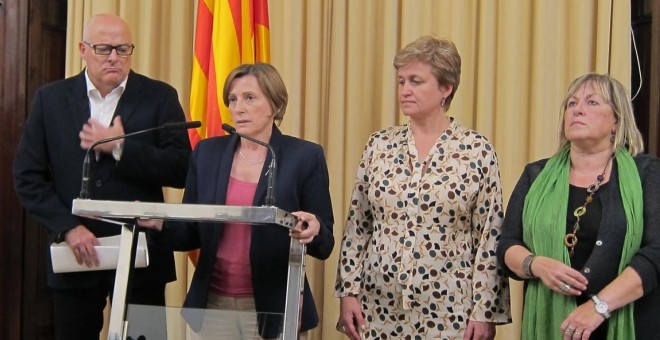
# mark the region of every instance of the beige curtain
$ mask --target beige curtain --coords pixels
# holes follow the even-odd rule
[[[378,129],[405,122],[397,107],[395,73],[391,65],[395,52],[419,36],[429,34],[455,41],[463,60],[461,83],[449,113],[461,123],[482,133],[493,142],[498,152],[506,200],[526,163],[553,154],[557,145],[556,135],[560,102],[570,81],[579,75],[592,71],[611,74],[625,84],[630,84],[630,2],[623,0],[480,0],[269,0],[272,62],[281,72],[289,90],[290,100],[288,112],[282,124],[283,132],[323,144],[331,174],[331,188],[335,217],[335,239],[339,243],[357,164],[368,135]],[[136,51],[133,58],[133,70],[170,83],[177,88],[184,108],[188,106],[196,0],[69,0],[69,16],[67,74],[72,75],[82,70],[77,48],[84,22],[94,13],[115,12],[126,19],[133,29]],[[307,269],[321,316],[321,325],[312,332],[312,339],[342,339],[334,329],[338,314],[338,302],[333,295],[338,250],[324,263],[310,258]],[[498,327],[498,339],[519,339],[521,311],[521,285],[515,282],[512,291],[514,324]],[[180,280],[168,288],[168,302],[179,304],[185,291],[189,265],[181,254],[178,263]],[[168,201],[180,201],[180,192],[168,190]]]

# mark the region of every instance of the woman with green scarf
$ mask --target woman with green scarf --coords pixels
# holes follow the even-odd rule
[[[660,339],[660,290],[657,286],[660,279],[660,163],[657,158],[640,154],[643,150],[642,136],[636,126],[629,94],[621,83],[607,75],[587,74],[572,81],[561,109],[560,150],[549,159],[540,160],[527,165],[509,200],[497,257],[507,275],[515,280],[525,280],[522,335],[524,339]]]

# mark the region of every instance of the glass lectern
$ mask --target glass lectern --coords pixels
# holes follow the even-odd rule
[[[234,206],[113,201],[82,199],[74,199],[72,211],[76,215],[112,221],[118,223],[112,219],[152,218],[157,219],[214,222],[233,222],[260,225],[264,227],[294,229],[298,219],[293,215],[274,206]],[[158,325],[148,325],[149,321],[143,320],[145,316],[166,313],[168,322],[172,318],[180,320],[180,316],[171,316],[177,313],[185,318],[187,323],[198,314],[200,323],[206,320],[205,324],[219,326],[221,322],[208,322],[209,320],[240,317],[243,313],[238,312],[185,309],[166,307],[127,305],[126,298],[135,255],[135,247],[138,235],[136,225],[122,224],[120,248],[111,309],[108,336],[108,340],[138,339],[141,335],[145,339],[159,338],[141,334],[142,330],[157,332]],[[290,245],[285,311],[279,339],[294,340],[298,337],[301,295],[304,287],[305,256],[306,250],[304,245],[292,238]],[[282,320],[281,316],[260,314],[256,317]],[[211,335],[214,331],[211,326],[200,329]]]

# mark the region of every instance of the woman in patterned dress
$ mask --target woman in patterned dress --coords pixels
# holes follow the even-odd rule
[[[461,60],[453,42],[429,37],[421,37],[396,54],[394,64],[398,77],[398,97],[402,112],[409,117],[409,123],[373,133],[368,140],[359,165],[341,248],[336,285],[336,296],[341,299],[341,310],[337,328],[353,339],[493,339],[496,325],[510,322],[509,290],[496,261],[495,251],[504,215],[497,157],[492,144],[483,136],[462,126],[454,119],[446,115],[459,84]]]

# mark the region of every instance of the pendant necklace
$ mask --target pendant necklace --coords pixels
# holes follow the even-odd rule
[[[574,254],[575,248],[578,242],[578,238],[577,234],[581,227],[580,225],[581,217],[585,215],[587,210],[587,205],[593,201],[594,194],[599,190],[600,186],[603,182],[605,173],[614,155],[612,154],[605,166],[602,173],[597,177],[597,182],[590,185],[587,189],[588,196],[585,198],[585,202],[580,206],[575,209],[573,213],[576,219],[575,223],[574,223],[572,232],[567,234],[564,238],[564,243],[569,249],[569,251],[571,258]]]

